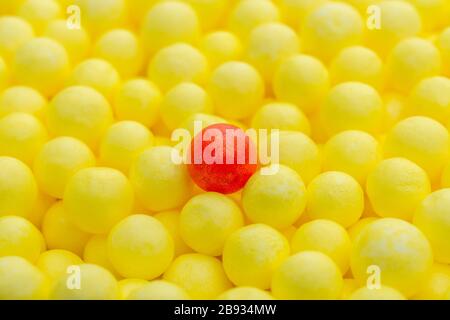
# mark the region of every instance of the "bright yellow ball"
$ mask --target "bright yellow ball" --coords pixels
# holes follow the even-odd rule
[[[146,215],[132,215],[119,222],[111,231],[108,236],[108,255],[112,264],[119,274],[128,278],[137,278],[149,280],[159,277],[169,266],[173,258],[174,252],[174,244],[169,232],[165,229],[164,225],[154,218]]]
[[[147,80],[142,78],[137,78],[124,82],[117,91],[114,102],[114,106],[115,114],[118,120],[131,120],[139,122],[148,127],[152,127],[156,123],[158,115],[158,109],[162,98],[161,93],[157,87],[154,84]]]
[[[357,222],[363,213],[364,207],[364,193],[358,182],[351,176],[343,172],[331,171],[323,173],[318,176],[308,185],[307,192],[308,199],[307,208],[307,213],[310,218],[315,219],[326,219],[334,221],[338,223],[344,227],[348,227]]]
[[[20,257],[9,256],[0,258],[0,300],[25,300],[46,299],[48,295],[48,280],[40,270],[28,261]]]
[[[232,33],[225,31],[217,31],[209,33],[205,36],[201,42],[200,46],[201,50],[207,58],[209,62],[212,67],[216,67],[226,62],[240,59],[243,51],[242,45],[239,39]]]
[[[45,128],[41,122],[31,114],[19,112],[21,113],[12,113],[0,119],[0,155],[14,157],[29,165],[31,165],[38,151],[41,147],[48,139],[48,135]]]
[[[264,224],[255,224],[243,227],[230,235],[225,245],[222,259],[225,271],[229,279],[237,286],[250,286],[262,289],[269,289],[273,274],[283,261],[289,256],[290,250],[288,241],[283,235],[274,229]]]
[[[182,206],[189,198],[192,191],[192,182],[185,166],[181,164],[175,164],[172,160],[172,155],[176,150],[169,147],[154,147],[139,155],[136,159],[130,170],[130,180],[133,186],[139,201],[148,209],[154,211],[170,210]]]
[[[153,134],[143,125],[137,122],[131,121],[121,121],[114,124],[105,132],[100,145],[99,156],[99,160],[102,165],[120,170],[127,175],[132,162],[139,154],[146,149],[151,147],[153,143]]]
[[[381,149],[377,140],[369,134],[363,131],[349,130],[337,134],[330,139],[325,145],[323,149],[323,167],[324,171],[342,171],[352,176],[359,182],[364,184],[367,176],[381,159]]]
[[[50,292],[50,299],[57,300],[114,300],[119,298],[119,292],[117,282],[111,273],[102,267],[92,264],[81,264],[78,269],[71,273],[63,275],[58,279]],[[76,289],[77,282],[75,280],[78,276],[80,280],[78,289]]]
[[[183,254],[192,252],[192,250],[183,240],[180,233],[180,212],[176,211],[165,211],[156,214],[153,216],[157,219],[162,223],[171,236],[174,242],[174,249],[175,247],[174,256],[177,257]]]
[[[129,297],[132,292],[141,288],[149,283],[148,281],[141,279],[125,279],[118,281],[119,295],[121,300],[125,300],[129,298]]]
[[[267,175],[259,171],[254,174],[247,183],[242,194],[242,205],[247,218],[254,223],[263,223],[275,228],[280,229],[286,228],[290,226],[299,219],[305,208],[306,204],[306,188],[301,178],[294,170],[282,165],[280,165],[275,174]]]
[[[84,249],[83,256],[83,260],[87,263],[94,264],[102,267],[109,271],[113,275],[118,279],[122,278],[117,272],[113,266],[108,255],[108,244],[107,235],[93,235],[86,244]]]
[[[84,262],[77,255],[69,251],[65,250],[56,249],[54,250],[49,250],[42,253],[37,261],[36,265],[41,271],[47,275],[52,282],[56,281],[58,279],[62,276],[66,274],[69,269],[69,267],[82,264]]]
[[[378,217],[365,217],[361,219],[356,223],[349,228],[348,229],[348,233],[352,243],[356,241],[356,240],[364,229],[367,226],[378,219]]]
[[[386,137],[383,147],[385,157],[404,157],[414,162],[423,168],[429,175],[432,183],[438,178],[449,158],[449,151],[450,145],[449,134],[446,128],[438,122],[430,118],[418,116],[403,120],[393,127]]]
[[[0,218],[0,257],[9,256],[17,256],[25,258],[32,263],[36,262],[41,252],[45,250],[45,244],[44,239],[40,231],[29,221],[19,216],[4,216]]]
[[[220,300],[274,300],[273,296],[268,292],[257,288],[249,287],[236,287],[226,291],[220,295],[215,299]]]
[[[24,86],[15,86],[5,89],[0,95],[0,118],[8,114],[15,112],[23,112],[32,114],[39,118],[42,116],[44,108],[47,104],[46,98],[41,95],[38,91],[32,88]]]
[[[411,220],[414,210],[429,193],[431,189],[429,180],[424,170],[409,160],[402,158],[392,158],[380,162],[376,167],[369,175],[367,181],[367,193],[373,208],[377,215],[384,217],[390,217]]]
[[[341,225],[329,220],[315,220],[304,224],[296,231],[291,241],[291,249],[293,254],[298,252],[307,251],[319,251],[329,256],[337,265],[340,269],[343,275],[346,273],[349,267],[350,254],[351,250],[351,242],[348,233]]]
[[[30,40],[18,48],[14,57],[12,65],[13,74],[17,84],[29,86],[38,90],[47,97],[55,94],[63,85],[70,71],[69,64],[69,57],[64,47],[54,40],[47,38],[35,38]]]
[[[119,73],[123,78],[129,78],[138,74],[142,70],[144,59],[143,52],[138,38],[132,32],[125,29],[115,29],[104,34],[99,38],[94,47],[93,52],[94,56],[108,61]]]
[[[19,7],[18,12],[18,16],[28,21],[33,27],[37,34],[41,34],[48,24],[52,21],[63,17],[63,11],[58,2],[54,0],[25,0],[23,4]]]
[[[185,3],[177,1],[163,1],[154,5],[147,13],[142,23],[141,32],[141,39],[145,49],[148,53],[153,54],[161,49],[176,43],[182,42],[192,44],[197,44],[200,34],[200,28],[198,19],[196,13],[192,7]]]
[[[389,87],[400,92],[407,92],[422,79],[428,77],[438,75],[441,71],[441,58],[439,50],[430,42],[424,39],[418,38],[408,38],[398,43],[391,51],[386,64],[387,79]]]
[[[290,25],[292,28],[299,29],[302,23],[305,19],[308,14],[318,6],[323,4],[326,0],[279,0],[280,5],[282,17],[286,24]]]
[[[339,298],[343,287],[343,281],[342,276],[338,267],[331,258],[321,252],[313,251],[305,251],[294,255],[285,260],[275,272],[272,281],[271,287],[273,296],[278,299],[295,300],[325,300],[332,299],[334,300]]]
[[[131,292],[128,297],[128,300],[189,300],[190,298],[187,292],[181,287],[173,283],[163,280],[154,280],[143,286]]]
[[[180,233],[183,240],[187,244],[198,253],[215,256],[221,256],[225,242],[230,234],[243,226],[244,222],[243,215],[238,205],[232,200],[224,195],[217,193],[210,192],[195,196],[188,201],[181,211],[179,223]]]
[[[160,50],[153,58],[150,62],[147,73],[149,79],[155,83],[164,93],[176,85],[183,82],[193,82],[201,85],[205,83],[207,79],[209,71],[208,61],[204,55],[197,49],[190,45],[183,43],[177,43]],[[183,64],[179,62],[183,60]]]
[[[450,189],[445,188],[435,192],[426,197],[418,207],[414,215],[414,224],[426,235],[432,246],[435,259],[438,262],[447,264],[450,263],[450,243],[448,240],[448,236],[450,228],[450,220],[448,219],[450,212]]]
[[[50,208],[43,219],[42,230],[48,249],[62,249],[70,251],[80,256],[83,252],[85,245],[89,239],[89,234],[79,229],[68,220],[67,212],[65,210],[61,201],[59,201]]]
[[[443,73],[448,76],[450,76],[450,27],[449,27],[445,29],[439,35],[436,41],[436,44],[440,51],[443,62]]]
[[[90,87],[80,86],[73,86],[65,89],[58,93],[52,100],[46,109],[45,115],[47,128],[55,136],[70,136],[79,139],[95,149],[101,137],[113,120],[112,110],[107,100],[98,92]]]
[[[414,295],[412,299],[419,300],[444,300],[447,291],[450,290],[450,266],[442,264],[434,264],[431,271],[431,274],[426,282],[422,287],[418,294]]]
[[[216,258],[196,253],[194,254],[185,254],[175,259],[169,268],[164,274],[163,279],[173,283],[184,289],[191,298],[195,299],[214,299],[220,294],[231,288],[231,284],[224,271],[221,262]]]
[[[193,83],[185,82],[174,87],[168,91],[162,101],[160,108],[160,113],[163,121],[169,130],[173,130],[177,128],[190,116],[197,113],[212,113],[213,109],[212,100],[203,88]]]
[[[37,199],[37,186],[32,171],[23,163],[15,158],[7,157],[0,157],[0,179],[0,216],[11,215],[21,216],[27,218],[31,216],[32,210]]]
[[[228,6],[229,1],[225,0],[182,0],[187,3],[191,5],[196,12],[203,31],[214,29],[220,27],[223,21],[224,17],[227,12]]]
[[[119,171],[109,168],[88,168],[80,170],[74,174],[67,184],[64,195],[64,209],[66,210],[68,219],[80,229],[86,232],[98,234],[106,233],[118,222],[130,214],[133,204],[133,190],[127,178]]]
[[[428,241],[421,231],[411,224],[402,220],[390,218],[383,218],[369,224],[361,233],[353,245],[351,260],[351,265],[352,273],[361,285],[365,285],[369,279],[368,268],[372,266],[377,266],[380,270],[380,274],[383,285],[389,286],[400,291],[407,298],[419,291],[429,275],[433,261],[432,251]]]
[[[5,16],[0,18],[0,55],[7,61],[11,61],[13,58],[17,50],[25,43],[32,39],[34,35],[34,32],[32,27],[27,21],[15,16]]]
[[[383,287],[370,289],[366,287],[363,287],[353,292],[348,298],[348,300],[406,300],[402,293],[395,289],[385,286],[381,286]]]
[[[42,147],[36,156],[33,169],[39,186],[44,192],[53,197],[62,199],[65,188],[68,181],[78,170],[85,168],[94,166],[96,162],[95,157],[91,150],[81,141],[71,137],[60,137],[49,141]]]
[[[310,114],[317,110],[329,88],[329,78],[328,71],[324,65],[319,60],[314,57],[306,55],[296,55],[281,63],[274,76],[273,85],[274,92],[277,99],[295,104],[304,112]]]

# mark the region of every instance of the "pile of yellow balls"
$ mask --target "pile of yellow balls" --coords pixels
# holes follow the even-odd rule
[[[0,299],[450,299],[450,0],[37,0],[0,0]],[[192,129],[196,120],[204,124],[229,123],[244,129],[279,129],[279,169],[272,175],[254,174],[241,192],[229,195],[201,191],[192,181],[185,165],[171,161],[174,145],[170,135],[176,128]]]

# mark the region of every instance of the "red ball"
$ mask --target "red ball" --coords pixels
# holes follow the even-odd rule
[[[188,170],[194,182],[201,188],[206,191],[228,194],[236,192],[243,188],[248,180],[256,171],[258,167],[256,148],[249,136],[246,135],[243,130],[235,126],[227,124],[215,124],[204,129],[191,141]]]

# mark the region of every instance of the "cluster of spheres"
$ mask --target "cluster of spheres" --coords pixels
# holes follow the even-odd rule
[[[450,0],[31,0],[0,0],[0,299],[450,299]],[[218,167],[211,163],[194,166],[172,161],[176,145],[170,136],[177,129],[193,132],[194,123],[201,121],[204,129],[212,125],[233,127],[241,136],[246,129],[279,130],[279,165],[273,174],[261,174],[268,164]]]

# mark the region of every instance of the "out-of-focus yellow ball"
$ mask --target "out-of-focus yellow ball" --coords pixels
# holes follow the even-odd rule
[[[0,55],[0,90],[2,90],[8,86],[10,78],[9,69],[4,60]]]
[[[42,146],[35,159],[33,168],[36,179],[40,188],[46,193],[55,198],[62,198],[67,183],[74,173],[81,169],[94,166],[96,162],[95,157],[91,150],[81,141],[71,137],[61,137],[51,140]]]
[[[46,124],[49,132],[55,136],[70,136],[79,139],[95,149],[101,137],[112,121],[113,119],[111,108],[107,100],[98,92],[90,87],[80,86],[73,86],[65,89],[58,93],[52,100],[45,111]]]
[[[372,266],[379,267],[382,284],[388,286],[400,291],[406,298],[410,297],[420,290],[421,285],[423,285],[430,273],[433,261],[432,251],[428,241],[421,231],[411,224],[402,220],[390,218],[384,218],[373,222],[365,227],[353,245],[351,260],[351,265],[352,273],[361,285],[365,285],[369,279],[368,268]],[[383,245],[379,246],[381,240]]]
[[[141,288],[149,283],[148,281],[141,279],[124,279],[119,281],[118,280],[119,295],[121,300],[125,300],[129,297],[132,292]]]
[[[15,86],[5,89],[0,95],[0,118],[8,114],[15,112],[23,112],[32,114],[39,118],[42,116],[44,108],[47,104],[47,100],[36,90],[32,88],[24,86]]]
[[[174,257],[178,257],[178,256],[183,254],[192,252],[192,250],[183,240],[180,233],[180,212],[176,211],[166,211],[155,214],[154,217],[162,223],[171,236],[174,242]]]
[[[436,44],[440,51],[443,62],[443,73],[448,76],[450,76],[450,27],[449,27],[445,29],[439,35],[436,41]]]
[[[305,251],[296,254],[285,260],[275,272],[271,284],[272,293],[276,299],[299,300],[319,300],[339,299],[343,286],[343,281],[342,276],[338,267],[327,255],[317,251]]]
[[[191,298],[196,299],[214,299],[220,294],[231,288],[232,285],[228,279],[223,269],[221,262],[216,258],[196,253],[182,255],[175,259],[168,269],[164,274],[163,278],[168,281],[177,285],[184,289]]]
[[[128,300],[189,300],[190,298],[186,290],[179,286],[175,284],[168,281],[162,280],[155,280],[150,282],[131,292],[128,297]]]
[[[128,0],[127,3],[128,10],[130,22],[134,25],[138,27],[141,25],[145,16],[148,12],[150,8],[160,1],[161,0]]]
[[[406,300],[402,293],[395,289],[386,286],[382,286],[379,288],[371,288],[363,287],[353,292],[348,298],[348,300]]]
[[[449,158],[449,151],[450,145],[449,134],[446,128],[437,121],[427,117],[415,116],[401,121],[393,127],[386,137],[383,147],[385,157],[404,157],[414,162],[423,168],[428,174],[433,183],[440,175]]]
[[[15,16],[5,16],[0,18],[0,55],[7,61],[12,61],[13,58],[17,50],[25,43],[32,39],[34,35],[33,27],[25,20]]]
[[[288,241],[283,235],[274,229],[264,224],[255,224],[246,226],[236,231],[230,235],[225,245],[222,259],[225,271],[229,279],[237,286],[250,286],[262,289],[269,289],[273,274],[283,261],[289,256],[290,250]]]
[[[209,61],[211,67],[216,67],[226,62],[240,59],[243,51],[242,45],[239,39],[232,33],[225,31],[214,31],[204,36],[200,44],[201,51],[202,51]]]
[[[431,274],[426,282],[421,289],[417,294],[413,296],[413,299],[418,300],[444,300],[447,292],[450,288],[450,266],[442,264],[434,264],[431,271]]]
[[[32,263],[36,262],[41,252],[45,250],[45,244],[44,239],[40,231],[30,222],[24,218],[17,216],[4,216],[0,218],[0,257],[9,256],[19,256],[26,259]]]
[[[52,282],[56,281],[58,279],[62,276],[66,274],[69,269],[69,267],[79,265],[83,263],[80,257],[75,254],[71,252],[66,250],[54,249],[42,253],[37,261],[36,265],[41,271],[47,275]]]
[[[224,15],[227,11],[229,5],[227,0],[182,0],[189,4],[193,7],[196,12],[203,31],[207,31],[221,26],[225,15]]]
[[[33,27],[37,34],[41,34],[49,23],[52,21],[63,17],[63,11],[58,2],[54,0],[25,0],[22,5],[18,9],[18,16],[28,21]]]
[[[0,257],[0,300],[15,300],[46,299],[48,295],[48,280],[40,270],[28,261],[20,257],[12,256],[8,256],[6,257]]]
[[[131,213],[133,202],[133,190],[126,176],[117,170],[109,168],[87,168],[79,170],[67,183],[64,195],[64,208],[66,211],[68,219],[80,229],[89,233],[101,234],[107,232],[117,223]]]
[[[37,198],[37,186],[32,172],[24,163],[15,158],[1,156],[0,159],[0,181],[0,216],[11,215],[20,216],[28,218],[30,215]]]
[[[251,287],[236,287],[226,291],[220,295],[215,299],[220,300],[274,300],[273,296],[268,292],[257,288]]]
[[[137,156],[139,154],[146,149],[151,147],[153,143],[153,134],[143,125],[134,121],[121,121],[115,123],[107,130],[102,139],[99,152],[99,160],[102,165],[120,170],[127,175],[132,162]]]
[[[117,272],[113,266],[108,255],[108,246],[107,235],[93,235],[86,244],[84,249],[83,256],[83,260],[87,263],[94,264],[103,267],[116,277],[116,279],[120,279],[121,277]]]
[[[293,28],[298,29],[300,28],[302,23],[305,19],[308,14],[318,6],[323,4],[326,0],[281,0],[277,2],[281,3],[280,4],[281,14],[283,19],[285,23],[289,25]]]
[[[406,0],[415,6],[420,14],[423,22],[424,28],[426,31],[430,32],[438,30],[449,23],[450,7],[450,3],[445,0]]]
[[[174,243],[169,233],[161,222],[152,217],[144,215],[132,215],[119,222],[111,231],[108,236],[108,245],[107,249],[108,255],[112,264],[119,274],[127,278],[137,278],[149,280],[156,278],[166,271],[172,261],[174,253]]]
[[[12,65],[12,71],[16,83],[32,87],[38,90],[47,97],[55,94],[63,85],[70,71],[68,54],[62,45],[52,39],[46,38],[35,38],[28,41],[17,49]]]

